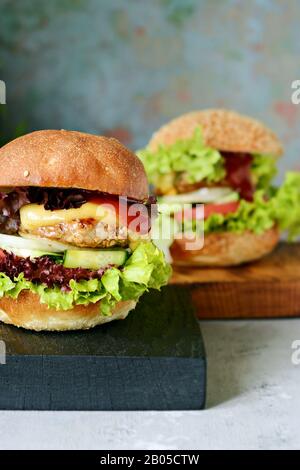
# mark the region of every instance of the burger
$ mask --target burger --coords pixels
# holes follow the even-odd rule
[[[145,165],[149,180],[159,200],[159,206],[163,217],[171,216],[177,224],[177,231],[171,243],[170,251],[174,264],[181,265],[212,266],[232,266],[258,259],[272,251],[279,241],[280,230],[290,229],[292,234],[298,233],[298,227],[300,222],[299,203],[299,173],[290,173],[280,189],[272,187],[272,181],[276,173],[277,158],[283,153],[282,144],[274,133],[258,121],[229,110],[210,109],[186,114],[173,120],[158,130],[151,139],[147,147],[137,153]],[[204,245],[194,249],[187,249],[187,233],[199,237],[204,234]],[[203,211],[196,210],[198,205],[204,205]]]
[[[158,289],[168,282],[170,267],[166,264],[163,254],[151,241],[150,230],[156,201],[149,197],[147,180],[143,166],[138,158],[115,139],[72,131],[58,130],[42,130],[18,138],[0,149],[0,321],[33,330],[68,330],[87,329],[112,320],[125,318],[134,307],[142,294],[150,288]]]

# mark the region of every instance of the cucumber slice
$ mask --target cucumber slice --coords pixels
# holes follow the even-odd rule
[[[84,268],[93,270],[97,270],[106,266],[111,265],[120,266],[124,264],[127,258],[127,251],[124,249],[117,249],[89,250],[84,250],[68,250],[66,251],[63,265],[67,268]]]

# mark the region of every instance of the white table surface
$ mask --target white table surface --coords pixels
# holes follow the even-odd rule
[[[0,412],[0,449],[166,449],[300,449],[300,366],[293,365],[291,359],[293,341],[300,338],[300,320],[278,320],[271,321],[202,322],[201,325],[206,345],[208,360],[208,407],[205,411],[181,412],[22,412],[4,411]]]

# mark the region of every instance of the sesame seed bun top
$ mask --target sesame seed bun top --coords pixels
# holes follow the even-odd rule
[[[256,153],[269,154],[273,156],[280,156],[283,152],[283,148],[281,143],[275,134],[261,122],[233,111],[221,109],[210,109],[206,110],[192,112],[185,114],[171,121],[159,129],[152,137],[149,143],[149,147],[153,150],[157,149],[159,145],[171,145],[177,141],[186,139],[191,137],[197,127],[201,128],[204,140],[207,146],[223,151],[242,153]]]

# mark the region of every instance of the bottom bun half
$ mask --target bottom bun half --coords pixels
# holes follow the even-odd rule
[[[103,316],[100,312],[100,302],[86,306],[79,305],[70,310],[62,311],[49,308],[45,305],[40,303],[38,295],[30,292],[24,291],[19,296],[17,300],[6,297],[0,298],[0,321],[27,329],[38,331],[59,331],[88,329],[114,320],[126,318],[130,310],[135,308],[136,302],[131,300],[118,302],[112,311],[110,316]]]
[[[279,242],[279,230],[275,227],[259,235],[249,231],[239,234],[230,232],[212,233],[205,236],[204,245],[202,249],[198,250],[185,250],[186,242],[184,239],[174,241],[170,249],[170,252],[173,260],[173,264],[181,266],[221,266],[225,267],[238,265],[259,259],[271,252]]]

